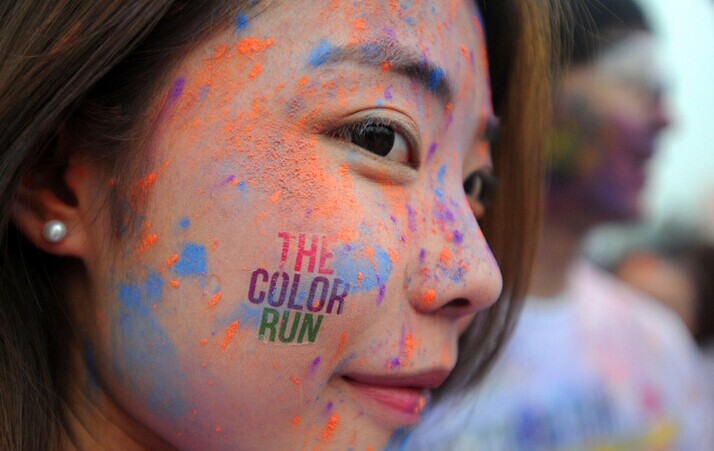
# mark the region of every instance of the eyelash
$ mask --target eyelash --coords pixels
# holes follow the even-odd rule
[[[479,169],[471,173],[465,180],[463,185],[464,191],[469,199],[469,202],[477,202],[483,209],[487,209],[492,203],[494,195],[498,185],[498,180],[491,172],[481,169]],[[474,197],[473,191],[478,185],[480,189],[477,197]],[[477,180],[479,181],[479,185],[476,184]]]
[[[407,148],[407,161],[402,163],[414,169],[418,169],[420,163],[418,150],[417,141],[409,131],[396,120],[381,116],[366,116],[344,125],[342,125],[328,132],[327,135],[349,143],[361,149],[365,152],[378,156],[387,160],[394,161],[394,159],[388,158],[389,153],[385,155],[381,156],[351,141],[354,132],[364,132],[368,127],[375,126],[389,128],[397,135],[401,136],[406,144]]]

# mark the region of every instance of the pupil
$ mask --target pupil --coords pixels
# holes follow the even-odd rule
[[[353,131],[351,137],[352,143],[380,156],[386,156],[392,149],[395,139],[395,131],[389,127],[381,125],[370,125]]]

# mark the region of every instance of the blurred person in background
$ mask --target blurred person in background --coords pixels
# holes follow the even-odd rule
[[[582,450],[593,449],[710,451],[714,448],[712,410],[697,350],[680,317],[588,262],[580,254],[580,243],[587,231],[602,222],[631,221],[639,216],[639,195],[645,181],[645,165],[654,152],[656,137],[670,123],[663,100],[662,80],[655,61],[654,34],[641,9],[631,0],[577,2],[573,27],[572,54],[560,85],[551,149],[544,224],[528,302],[500,361],[480,388],[437,402],[417,429],[404,434],[401,449],[504,450]]]

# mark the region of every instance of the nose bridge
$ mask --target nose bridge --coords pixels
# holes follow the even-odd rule
[[[452,314],[468,314],[491,305],[500,294],[501,284],[500,272],[470,207],[464,192],[460,174],[450,173],[447,165],[439,167],[430,185],[430,191],[421,197],[421,226],[416,231],[416,238],[420,244],[417,255],[410,263],[406,279],[409,283],[408,294],[412,307],[423,312],[437,312],[447,306],[459,305],[458,310],[450,309]]]

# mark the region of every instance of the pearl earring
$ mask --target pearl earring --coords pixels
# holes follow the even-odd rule
[[[67,231],[66,225],[62,221],[56,220],[49,220],[45,225],[43,229],[43,236],[45,240],[51,243],[59,243],[65,238]]]

